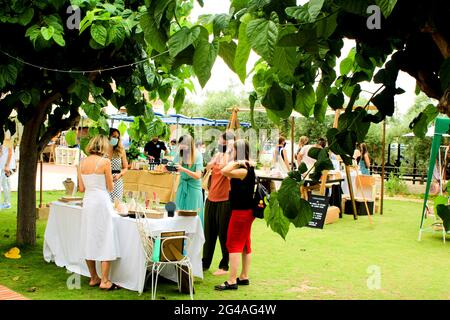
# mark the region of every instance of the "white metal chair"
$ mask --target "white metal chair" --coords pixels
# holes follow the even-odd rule
[[[183,253],[189,251],[190,243],[190,238],[184,235],[184,231],[174,232],[163,232],[159,235],[153,236],[148,232],[147,223],[147,219],[144,212],[136,211],[136,222],[142,245],[145,252],[146,260],[146,268],[149,272],[146,277],[146,281],[150,274],[152,278],[151,285],[151,294],[152,300],[156,300],[156,295],[158,278],[162,270],[167,266],[174,266],[177,273],[177,282],[179,291],[181,292],[183,274],[188,275],[189,292],[191,300],[193,300],[193,280],[192,265],[188,256]]]

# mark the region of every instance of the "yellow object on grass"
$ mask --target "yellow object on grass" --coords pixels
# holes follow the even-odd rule
[[[20,259],[21,257],[20,253],[20,249],[16,247],[12,247],[8,252],[4,254],[5,257],[11,259]]]

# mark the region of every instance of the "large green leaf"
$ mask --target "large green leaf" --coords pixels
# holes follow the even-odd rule
[[[161,22],[161,20],[164,14],[170,3],[172,3],[176,0],[159,0],[153,5],[155,5],[154,16],[156,25],[159,26]]]
[[[219,41],[216,37],[212,43],[209,43],[207,30],[202,27],[200,27],[204,29],[200,34],[195,50],[193,61],[193,65],[194,71],[198,79],[201,86],[204,87],[211,76],[211,70],[217,57],[219,49]]]
[[[235,42],[233,41],[229,41],[231,42],[220,42],[219,47],[219,55],[224,61],[231,70],[235,72],[235,65],[234,65],[236,53],[237,46]]]
[[[278,47],[277,45],[274,55],[272,63],[273,67],[276,68],[281,76],[292,76],[293,73],[298,64],[297,55],[296,49],[292,47]]]
[[[219,36],[221,32],[227,28],[229,24],[230,20],[230,16],[227,14],[216,14],[213,20],[213,32],[215,36]]]
[[[234,63],[235,70],[240,79],[242,83],[245,83],[246,75],[247,77],[246,68],[247,62],[249,57],[251,48],[248,40],[246,31],[247,29],[247,23],[242,22],[239,28],[238,39],[238,44],[236,49],[236,53]]]
[[[191,29],[185,27],[181,28],[181,29],[171,36],[168,42],[169,49],[169,53],[171,57],[175,57],[179,53],[185,49],[196,41],[201,31],[199,27],[195,27]]]
[[[450,210],[448,206],[443,204],[439,204],[436,208],[437,214],[442,220],[443,222],[443,226],[446,232],[450,231]]]
[[[75,131],[73,130],[71,130],[67,132],[65,136],[65,140],[68,146],[72,146],[77,145],[77,135]]]
[[[149,14],[147,14],[142,16],[140,21],[141,27],[144,33],[145,42],[157,51],[162,52],[166,49],[167,36],[164,32],[160,31],[156,25],[155,19]]]
[[[19,17],[19,22],[22,26],[26,26],[29,22],[30,23],[34,15],[34,9],[32,8],[27,8]]]
[[[316,27],[317,37],[320,38],[328,39],[335,31],[337,27],[337,19],[338,15],[339,14],[335,13],[330,15],[326,18],[320,20],[316,22]]]
[[[445,90],[449,87],[450,83],[450,58],[447,58],[443,63],[440,69],[439,75],[442,89]]]
[[[94,121],[98,121],[100,117],[101,113],[101,112],[100,108],[96,105],[92,103],[86,103],[81,106],[84,112],[85,112],[89,119],[91,119]]]
[[[169,83],[162,85],[158,88],[158,93],[160,98],[163,102],[167,101],[167,100],[171,93],[172,89],[172,85]]]
[[[272,192],[270,196],[270,200],[264,212],[264,217],[267,224],[272,230],[280,235],[284,240],[289,230],[290,221],[284,216],[279,204],[278,199],[278,192]]]
[[[308,4],[306,4],[302,6],[290,7],[286,8],[285,11],[287,15],[296,19],[300,22],[302,23],[306,23],[311,22],[310,16],[308,8]]]
[[[278,199],[284,215],[293,222],[295,226],[299,228],[304,226],[311,220],[312,216],[312,210],[308,202],[301,198],[300,192],[300,188],[301,184],[292,178],[288,177],[284,179],[278,192]]]
[[[366,117],[367,113],[363,108],[358,108],[351,112],[346,112],[339,117],[339,121],[338,126],[339,131],[346,131],[346,130],[355,132],[357,137],[357,142],[364,142],[366,136],[370,128],[370,122],[366,121]]]
[[[94,24],[92,24],[91,29],[91,35],[94,40],[99,44],[103,46],[105,46],[108,34],[107,29],[102,25],[98,23]]]
[[[310,16],[311,21],[315,21],[317,17],[320,13],[324,3],[324,0],[310,0],[308,4],[308,12]]]
[[[43,26],[45,27],[41,27],[41,31],[40,31],[43,38],[47,41],[51,39],[55,31],[54,27],[51,26],[47,27]]]
[[[270,110],[276,111],[280,111],[284,109],[286,102],[285,94],[283,90],[277,82],[273,82],[269,89],[267,91],[261,102],[264,107]]]
[[[426,133],[428,129],[429,124],[438,116],[439,112],[437,108],[434,105],[430,104],[412,121],[410,125],[410,129],[412,129],[415,135],[416,136],[422,139],[425,138]]]
[[[373,103],[382,114],[386,116],[393,116],[395,108],[394,98],[397,92],[396,92],[395,88],[389,87],[387,87],[380,93],[375,96],[372,100]]]
[[[255,19],[250,22],[247,27],[246,31],[248,40],[251,46],[255,51],[257,53],[267,61],[271,63],[275,50],[275,48],[278,37],[278,30],[277,26],[273,21],[264,19]]]
[[[176,111],[176,113],[180,113],[181,109],[183,105],[186,93],[184,88],[179,88],[174,98],[173,106]]]
[[[397,3],[397,0],[376,0],[376,3],[380,8],[385,18],[388,18],[391,14]]]
[[[312,113],[316,99],[315,98],[315,93],[313,88],[312,85],[306,85],[305,87],[298,90],[296,96],[294,109],[301,114],[306,117],[310,117]]]
[[[4,86],[8,83],[12,85],[14,85],[16,81],[18,72],[17,68],[14,65],[11,64],[7,65],[0,65],[0,82],[4,85],[0,85],[0,88]]]
[[[164,31],[160,30],[157,26],[153,16],[149,14],[144,14],[140,19],[140,23],[141,27],[144,32],[144,36],[146,43],[156,50],[160,52],[165,51],[166,47],[167,36]]]

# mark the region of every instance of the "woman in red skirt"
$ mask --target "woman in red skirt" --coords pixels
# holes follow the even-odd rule
[[[239,140],[235,142],[232,156],[234,160],[222,169],[222,174],[230,179],[230,186],[231,186],[229,198],[232,212],[228,228],[227,239],[227,247],[229,254],[230,266],[229,279],[222,284],[215,286],[215,290],[236,290],[239,285],[249,285],[249,271],[251,259],[251,227],[254,220],[252,207],[255,183],[255,175],[254,166],[249,161],[249,145],[247,141],[243,140]],[[242,256],[242,270],[238,278],[237,273],[241,256]]]

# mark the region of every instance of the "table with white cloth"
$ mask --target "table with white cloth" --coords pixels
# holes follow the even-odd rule
[[[54,261],[57,266],[64,267],[69,271],[89,277],[90,275],[85,261],[81,256],[79,244],[80,238],[82,207],[60,202],[55,202],[50,205],[50,212],[45,232],[43,253],[44,259],[48,262]],[[118,215],[113,217],[115,232],[119,246],[120,258],[112,262],[110,276],[112,282],[124,288],[142,293],[144,288],[146,272],[145,255],[141,242],[135,219]],[[163,232],[184,231],[191,241],[187,254],[191,261],[195,277],[203,278],[202,259],[202,250],[205,239],[200,217],[182,217],[176,216],[159,219],[148,219],[148,232],[155,236]],[[177,281],[175,268],[163,268],[162,276],[171,280]],[[97,262],[97,270],[100,274],[100,262]]]

